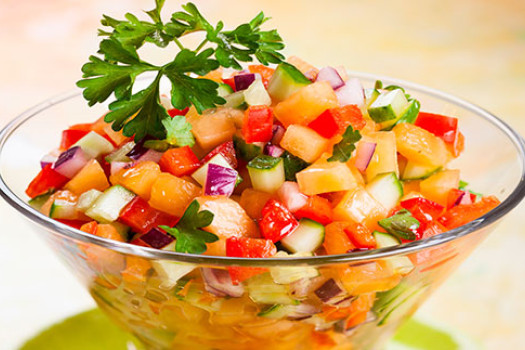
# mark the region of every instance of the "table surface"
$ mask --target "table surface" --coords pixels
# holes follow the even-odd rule
[[[525,135],[525,2],[518,0],[482,1],[476,0],[409,1],[389,0],[259,1],[204,1],[194,1],[214,20],[222,18],[228,23],[238,23],[262,9],[273,18],[271,24],[278,27],[287,44],[287,53],[293,53],[317,65],[344,65],[351,70],[370,72],[413,81],[452,93],[480,105],[499,116]],[[120,18],[125,11],[135,12],[152,7],[153,1],[123,0],[105,1],[39,0],[1,0],[0,5],[0,42],[4,43],[0,60],[0,126],[30,106],[53,95],[72,89],[80,76],[80,67],[97,47],[96,27],[103,12]],[[430,299],[418,312],[419,316],[440,322],[465,333],[477,340],[487,349],[519,349],[525,341],[525,303],[522,298],[525,293],[525,233],[521,219],[525,214],[525,208],[522,204],[504,220],[498,228]],[[94,305],[89,296],[18,214],[0,201],[1,242],[0,247],[0,343],[3,349],[14,349],[25,339],[50,323]],[[178,2],[168,1],[168,8],[174,11]]]

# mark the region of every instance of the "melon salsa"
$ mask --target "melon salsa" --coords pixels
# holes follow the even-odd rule
[[[113,130],[102,118],[93,123],[74,125],[63,132],[59,148],[43,158],[41,170],[26,190],[31,205],[50,217],[87,233],[136,245],[186,253],[255,258],[343,254],[391,246],[429,237],[460,226],[485,214],[500,203],[496,198],[471,192],[461,179],[459,170],[449,168],[448,163],[462,153],[464,140],[455,117],[429,113],[399,86],[383,86],[379,81],[372,89],[363,89],[358,79],[348,77],[343,70],[330,67],[318,69],[293,56],[273,68],[257,65],[228,74],[219,69],[206,75],[217,82],[225,104],[199,112],[195,106],[184,110],[175,109],[165,97],[160,100],[173,122],[183,119],[187,123],[190,141],[184,144],[176,137],[157,138],[151,137],[137,139]],[[169,288],[175,288],[183,280],[202,281],[205,288],[198,291],[218,297],[241,298],[247,294],[260,311],[253,318],[296,319],[296,323],[323,322],[329,326],[343,320],[344,329],[355,327],[364,322],[374,303],[376,293],[394,288],[422,260],[401,257],[340,271],[340,277],[326,276],[314,267],[271,269],[261,268],[231,267],[227,270],[203,269],[198,274],[193,268],[129,257],[123,262],[120,273],[123,281],[145,281],[158,275]],[[290,296],[288,290],[295,282],[312,280],[315,302]],[[206,309],[187,295],[177,297]],[[260,290],[260,285],[273,286],[271,291]]]

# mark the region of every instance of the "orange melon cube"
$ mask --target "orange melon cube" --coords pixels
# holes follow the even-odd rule
[[[317,162],[296,174],[298,184],[301,192],[307,195],[313,195],[323,193],[343,191],[347,191],[357,187],[358,184],[351,171],[345,163],[337,162]]]
[[[304,74],[308,73],[309,72],[313,72],[317,75],[318,71],[319,71],[316,67],[296,56],[291,56],[286,59],[286,62],[291,64]]]
[[[107,189],[110,185],[103,169],[97,160],[93,159],[84,166],[64,187],[64,189],[68,190],[78,195],[79,195],[89,190],[94,189],[98,190],[102,192]]]
[[[181,217],[187,207],[193,199],[201,194],[201,188],[192,183],[179,178],[168,173],[159,173],[151,188],[151,196],[149,202],[150,205],[154,208],[177,217]]]
[[[448,195],[451,189],[456,189],[459,187],[460,175],[460,170],[445,170],[439,172],[420,182],[420,191],[422,195],[431,200],[436,202],[441,205],[446,207],[448,202]]]
[[[320,157],[329,145],[329,140],[324,138],[311,129],[307,127],[299,125],[290,125],[287,129],[280,143],[280,146],[292,154],[310,163],[312,163]]]
[[[388,215],[388,211],[378,202],[362,187],[356,187],[356,188],[347,192],[334,209],[334,220],[341,221],[351,221],[371,226],[375,225],[377,221],[384,218]]]
[[[377,144],[371,160],[366,170],[366,177],[369,182],[371,180],[379,174],[391,172],[395,172],[399,177],[398,162],[396,143],[396,137],[394,133],[390,131],[384,131],[380,132],[375,132],[370,134],[369,137]]]
[[[189,117],[187,117],[188,122],[192,125],[192,132],[198,144],[203,150],[208,151],[223,143],[231,140],[236,130],[235,123],[233,116],[228,113],[218,111],[213,113],[208,113],[201,115],[194,113]]]
[[[370,263],[352,266],[348,266],[342,270],[340,279],[345,289],[352,295],[360,295],[366,293],[377,292],[389,290],[396,286],[401,281],[401,275],[397,274],[393,274],[383,261],[370,262]]]
[[[239,202],[241,206],[252,219],[257,220],[261,218],[262,216],[261,212],[264,206],[269,199],[273,198],[273,196],[266,192],[258,191],[252,188],[246,188],[242,193]]]
[[[305,86],[291,95],[285,100],[276,105],[274,109],[274,116],[286,127],[292,124],[297,124],[306,125],[316,118],[327,109],[338,107],[338,100],[335,93],[327,81],[318,82]]]
[[[397,151],[409,160],[419,164],[438,167],[446,164],[450,158],[450,154],[448,151],[444,141],[440,138],[429,132],[415,125],[407,123],[400,123],[393,128],[392,130],[396,136],[396,141]]]
[[[112,140],[115,145],[120,145],[129,140],[129,138],[123,135],[122,129],[119,131],[114,131],[111,126],[111,124],[106,124],[103,128],[104,131],[107,136]]]
[[[136,165],[130,168],[121,170],[114,175],[110,176],[110,180],[113,185],[121,185],[146,200],[149,200],[152,187],[157,178],[161,173],[160,167],[157,163],[150,161],[136,163]]]

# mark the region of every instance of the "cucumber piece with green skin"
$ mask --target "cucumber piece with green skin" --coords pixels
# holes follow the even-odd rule
[[[258,78],[245,90],[243,91],[244,95],[244,99],[246,103],[250,106],[263,105],[271,105],[272,101],[268,93],[263,84],[262,79]]]
[[[396,256],[390,257],[384,259],[386,264],[394,274],[399,274],[403,275],[407,274],[413,270],[414,266],[410,259],[406,256]],[[401,241],[392,235],[391,234],[377,231],[374,231],[373,234],[376,240],[378,250],[379,249],[394,246],[401,244]]]
[[[319,271],[315,268],[310,266],[302,266],[298,267],[288,266],[280,266],[276,267],[270,267],[270,273],[275,283],[280,284],[289,284],[298,281],[302,279],[308,279],[316,277],[320,275]],[[274,257],[278,258],[287,257],[291,258],[302,257],[307,257],[312,256],[312,253],[308,253],[302,252],[294,254],[289,254],[283,251],[279,251]]]
[[[91,131],[79,140],[73,145],[71,147],[79,146],[89,157],[95,158],[103,154],[108,154],[114,151],[114,147],[111,142],[110,142],[102,136],[93,131]]]
[[[124,240],[124,241],[128,241],[129,239],[130,227],[117,221],[110,223],[109,225],[113,226],[119,234]]]
[[[372,120],[373,120],[377,123],[383,123],[391,120],[394,123],[401,118],[409,106],[409,104],[404,93],[401,89],[394,89],[396,90],[386,91],[380,94],[368,109],[368,113]]]
[[[217,92],[219,96],[224,98],[229,95],[233,93],[235,93],[234,92],[233,88],[229,85],[225,83],[219,83],[219,88],[218,86]]]
[[[288,63],[282,62],[284,63],[279,64],[268,83],[268,92],[272,99],[278,102],[283,101],[295,92],[299,90],[303,87],[311,84],[311,81],[307,78],[294,66]]]
[[[55,219],[59,219],[74,220],[78,218],[79,213],[76,207],[76,203],[61,199],[57,199],[52,203],[49,214],[49,217]]]
[[[241,109],[245,109],[247,105],[244,98],[244,91],[239,91],[230,94],[224,97],[226,101],[226,102],[223,106],[225,107]]]
[[[297,182],[296,173],[307,168],[310,164],[286,151],[280,156],[282,157],[284,162],[285,177],[286,181],[292,181]]]
[[[402,282],[389,291],[378,293],[376,301],[373,306],[373,312],[378,316],[379,320],[378,325],[385,325],[391,321],[396,322],[401,318],[406,316],[406,315],[418,300],[418,296],[423,295],[429,285],[414,285],[404,282]]]
[[[420,165],[414,162],[408,161],[402,174],[401,179],[405,181],[410,180],[420,180],[425,179],[429,177],[441,169],[441,167],[437,166]]]
[[[248,292],[249,296],[255,303],[262,304],[267,304],[271,305],[276,304],[295,305],[299,304],[299,301],[292,298],[288,292],[288,286],[284,285],[276,284],[269,273],[264,273],[252,277],[246,281],[246,289]]]
[[[125,144],[121,147],[112,153],[105,157],[106,162],[110,163],[115,162],[130,162],[133,160],[132,159],[126,156],[135,146],[135,143],[132,141]]]
[[[233,135],[233,139],[236,155],[242,159],[248,162],[255,158],[263,153],[264,144],[262,145],[258,143],[247,143],[242,137],[238,135]]]
[[[51,196],[55,191],[51,190],[47,192],[37,196],[29,200],[28,203],[30,206],[36,210],[40,211],[40,210],[44,204],[48,201]]]
[[[285,181],[284,163],[282,159],[264,155],[260,155],[249,162],[247,166],[253,188],[257,190],[269,193],[275,193]]]
[[[107,223],[113,222],[117,220],[122,210],[129,202],[135,198],[135,194],[120,185],[115,185],[104,191],[102,195],[98,197],[90,208],[84,213],[98,222]]]
[[[282,239],[281,243],[284,248],[293,253],[302,252],[314,252],[324,241],[325,233],[325,229],[324,225],[309,219],[301,219],[299,222],[299,226],[290,234]]]
[[[372,89],[366,89],[364,90],[365,98],[365,104],[367,108],[369,108],[371,104],[375,101],[380,94],[379,90],[374,88]]]
[[[368,183],[365,188],[371,196],[381,204],[383,205],[383,207],[389,211],[395,207],[400,199],[403,195],[403,187],[397,176],[395,172],[386,173],[380,174],[373,178],[373,180]]]
[[[102,192],[95,189],[92,189],[87,191],[80,195],[80,196],[77,203],[77,209],[84,212],[90,208],[94,203],[102,194]]]
[[[228,162],[224,156],[220,154],[218,154],[213,157],[206,163],[194,172],[191,176],[203,187],[206,185],[207,177],[208,170],[209,164],[213,164],[221,166],[226,168],[233,169]],[[237,177],[236,184],[237,185],[242,182],[242,178],[238,175]]]

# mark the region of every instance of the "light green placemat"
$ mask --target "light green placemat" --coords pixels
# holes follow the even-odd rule
[[[129,344],[133,343],[137,349],[141,348],[131,336],[118,328],[97,308],[71,317],[50,327],[25,343],[19,350],[46,350],[50,349],[57,350],[127,350]],[[428,323],[413,319],[407,322],[398,332],[387,348],[387,350],[471,350],[480,349],[473,342],[456,332],[433,326]]]

